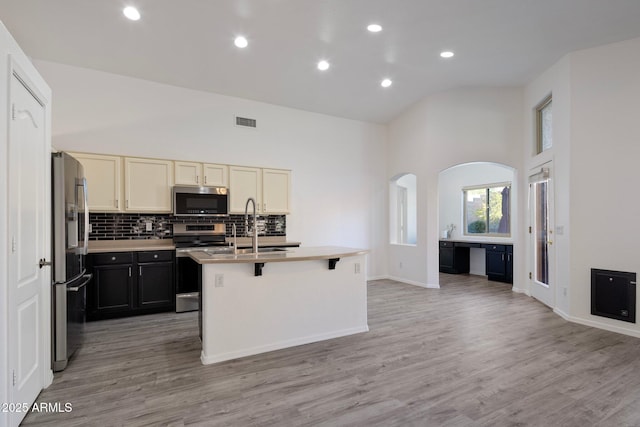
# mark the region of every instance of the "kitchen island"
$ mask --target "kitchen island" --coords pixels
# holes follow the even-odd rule
[[[209,364],[280,349],[368,331],[367,319],[366,250],[340,247],[316,247],[312,248],[293,248],[255,253],[219,254],[197,251],[188,254],[201,266],[201,308],[202,364]]]

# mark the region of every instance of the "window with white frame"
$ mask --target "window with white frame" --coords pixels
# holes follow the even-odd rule
[[[549,149],[553,146],[552,131],[552,96],[548,95],[536,108],[536,130],[537,154],[539,154]]]
[[[499,236],[506,237],[510,236],[510,201],[511,183],[500,183],[481,186],[467,187],[463,189],[464,225],[464,234],[470,236]]]

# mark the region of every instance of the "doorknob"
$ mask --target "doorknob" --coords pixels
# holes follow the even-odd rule
[[[46,266],[51,266],[52,264],[52,262],[50,261],[46,261],[46,259],[45,258],[41,258],[39,261],[39,268],[41,269]]]

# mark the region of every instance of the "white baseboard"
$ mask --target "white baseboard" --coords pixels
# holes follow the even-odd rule
[[[572,322],[613,332],[640,338],[640,331],[635,330],[627,328],[620,326],[612,325],[589,319],[582,318],[573,316],[567,316],[567,320]]]
[[[568,321],[570,321],[570,316],[559,308],[555,308],[554,307],[553,312],[558,315],[564,319]]]
[[[201,362],[206,365],[239,358],[268,352],[321,341],[370,331],[366,323],[364,326],[346,329],[315,335],[277,342],[266,345],[249,348],[208,356],[201,352]]]
[[[389,279],[389,276],[371,276],[373,277],[369,277],[365,280],[369,281],[382,280]]]
[[[440,289],[440,288],[439,284],[428,284],[397,277],[392,276],[388,276],[387,279],[388,279],[415,286],[432,289]]]

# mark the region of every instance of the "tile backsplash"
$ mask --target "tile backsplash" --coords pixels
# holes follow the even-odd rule
[[[221,218],[183,217],[178,217],[168,214],[99,213],[90,213],[89,218],[91,226],[89,240],[123,240],[146,239],[168,239],[173,237],[173,224],[180,223],[224,223],[226,227],[226,233],[230,238],[232,231],[232,224],[236,224],[238,236],[244,235],[244,215],[231,215]],[[286,215],[261,215],[257,219],[259,235],[270,236],[286,236]]]

